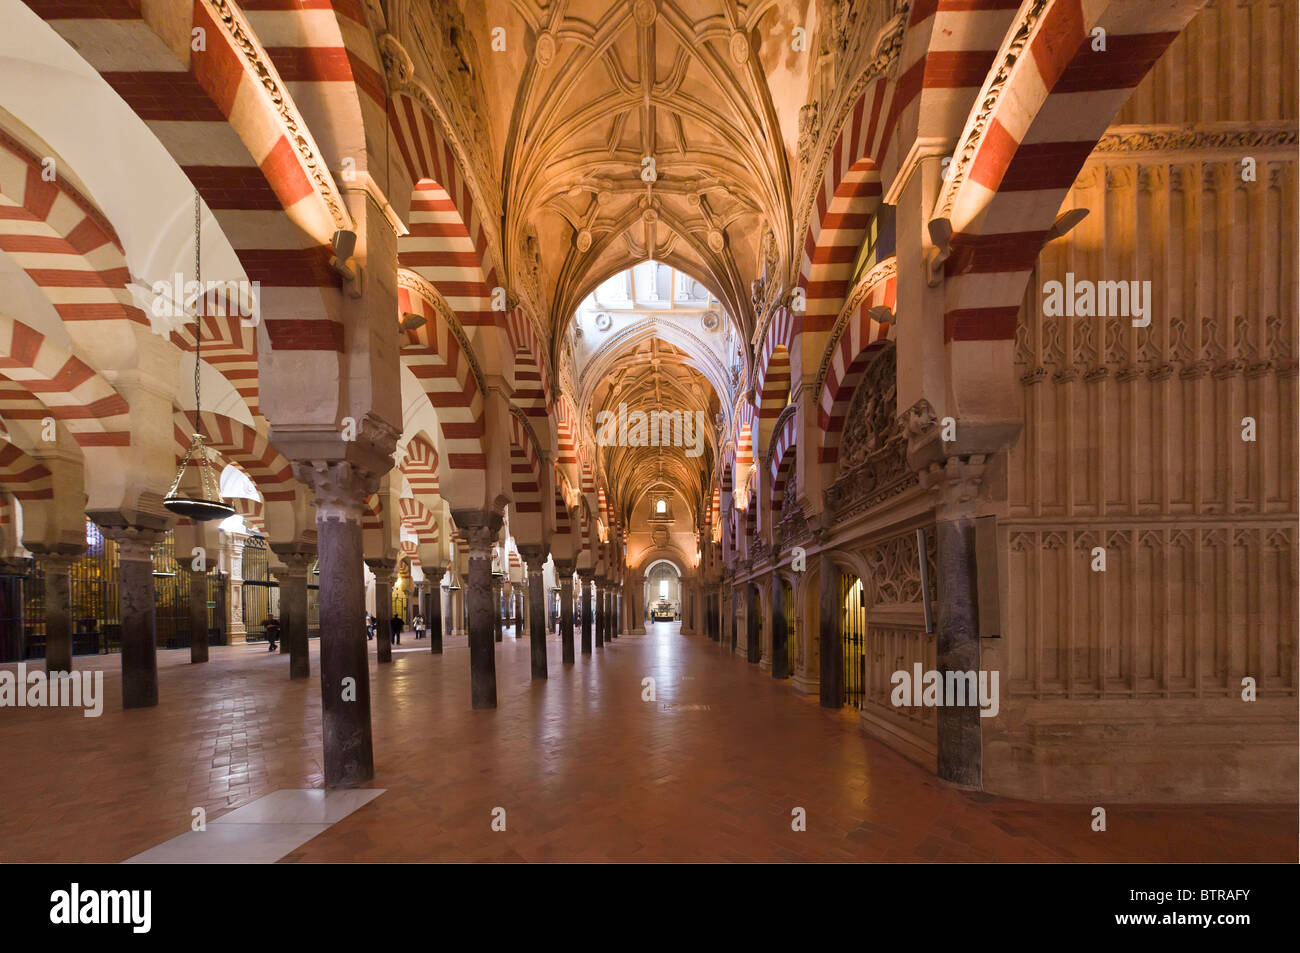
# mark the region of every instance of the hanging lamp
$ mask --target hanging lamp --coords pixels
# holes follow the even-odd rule
[[[195,215],[195,269],[198,292],[195,304],[195,358],[194,381],[195,407],[195,431],[191,436],[190,445],[181,462],[174,481],[163,502],[164,507],[171,512],[196,522],[203,522],[230,517],[235,514],[234,507],[223,500],[220,495],[218,479],[213,467],[204,435],[201,411],[200,368],[202,327],[201,322],[203,306],[206,296],[201,277],[201,207],[197,190],[194,197]]]

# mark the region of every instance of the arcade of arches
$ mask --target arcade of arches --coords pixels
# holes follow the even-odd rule
[[[390,0],[0,1],[0,663],[108,673],[106,719],[130,733],[134,710],[218,704],[202,687],[245,664],[301,681],[319,762],[297,786],[375,787],[393,764],[379,739],[403,668],[464,690],[453,709],[503,719],[531,678],[534,694],[656,656],[706,665],[733,718],[761,695],[763,719],[833,719],[874,757],[947,790],[1042,802],[1275,804],[1297,798],[1296,4],[1277,0],[749,0]],[[162,504],[193,432],[205,434],[232,516],[218,523],[180,520]],[[988,675],[995,704],[899,704],[896,672]]]

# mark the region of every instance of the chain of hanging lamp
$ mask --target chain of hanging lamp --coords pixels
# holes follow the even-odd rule
[[[194,223],[195,275],[199,293],[195,305],[195,352],[194,375],[195,413],[196,431],[200,437],[204,434],[201,414],[200,369],[203,304],[206,296],[201,276],[201,209],[199,193],[196,188],[194,195]]]

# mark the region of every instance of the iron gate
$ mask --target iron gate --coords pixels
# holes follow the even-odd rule
[[[842,611],[843,678],[845,704],[860,708],[864,705],[866,629],[865,593],[861,580],[851,573],[840,572],[840,596]]]
[[[782,580],[783,611],[786,631],[786,646],[788,670],[792,678],[796,670],[798,635],[797,620],[798,616],[794,602],[793,587]]]

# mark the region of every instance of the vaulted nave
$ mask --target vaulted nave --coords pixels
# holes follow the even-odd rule
[[[541,861],[1294,861],[1298,757],[1297,118],[1297,5],[1286,0],[0,0],[0,862]]]

